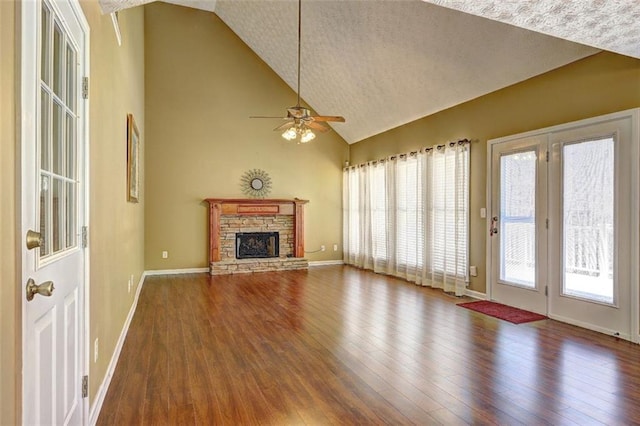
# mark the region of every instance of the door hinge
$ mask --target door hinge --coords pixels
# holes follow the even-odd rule
[[[546,151],[545,158],[546,162],[549,162],[550,156],[550,155],[549,151]]]
[[[88,228],[87,226],[83,226],[81,229],[81,238],[82,248],[87,248],[88,244]]]
[[[88,99],[89,85],[89,78],[87,77],[83,77],[82,80],[82,98],[84,99]]]
[[[545,225],[546,229],[549,229],[549,221],[548,217],[545,221]]]
[[[82,398],[84,398],[88,397],[88,375],[84,375],[82,379]]]
[[[548,286],[545,286],[545,296],[548,296]]]

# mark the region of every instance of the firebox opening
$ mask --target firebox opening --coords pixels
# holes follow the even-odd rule
[[[268,258],[279,257],[279,232],[251,232],[249,233],[236,233],[236,259],[259,258]]]

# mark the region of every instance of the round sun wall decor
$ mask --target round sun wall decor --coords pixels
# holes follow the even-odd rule
[[[268,174],[268,173],[260,169],[253,169],[244,173],[241,179],[241,189],[246,196],[253,198],[264,198],[271,192],[271,179]]]

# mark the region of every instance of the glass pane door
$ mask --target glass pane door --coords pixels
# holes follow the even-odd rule
[[[632,129],[631,118],[621,113],[613,118],[587,120],[571,128],[556,131],[550,137],[552,155],[550,161],[549,244],[549,315],[555,319],[629,339],[632,331],[632,311],[633,287],[637,285],[637,240],[638,213],[634,200],[638,197],[637,175],[638,143],[632,143]]]
[[[551,318],[626,339],[640,338],[632,311],[638,311],[640,269],[638,265],[640,224],[638,213],[640,144],[639,135],[633,132],[640,121],[640,108],[489,141],[490,169],[490,214],[487,219],[489,244],[488,280],[491,300],[547,315]]]
[[[548,144],[547,136],[541,137],[527,137],[491,144],[491,213],[489,217],[489,236],[491,251],[491,298],[498,302],[543,314],[547,313],[545,290],[547,281],[547,261],[545,248],[547,243],[547,234],[545,230],[547,202],[547,170],[546,155]]]

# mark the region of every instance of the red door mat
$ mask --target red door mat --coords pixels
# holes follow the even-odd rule
[[[458,306],[472,310],[497,318],[508,321],[515,324],[518,324],[547,319],[546,316],[490,301],[477,301],[458,304]]]

